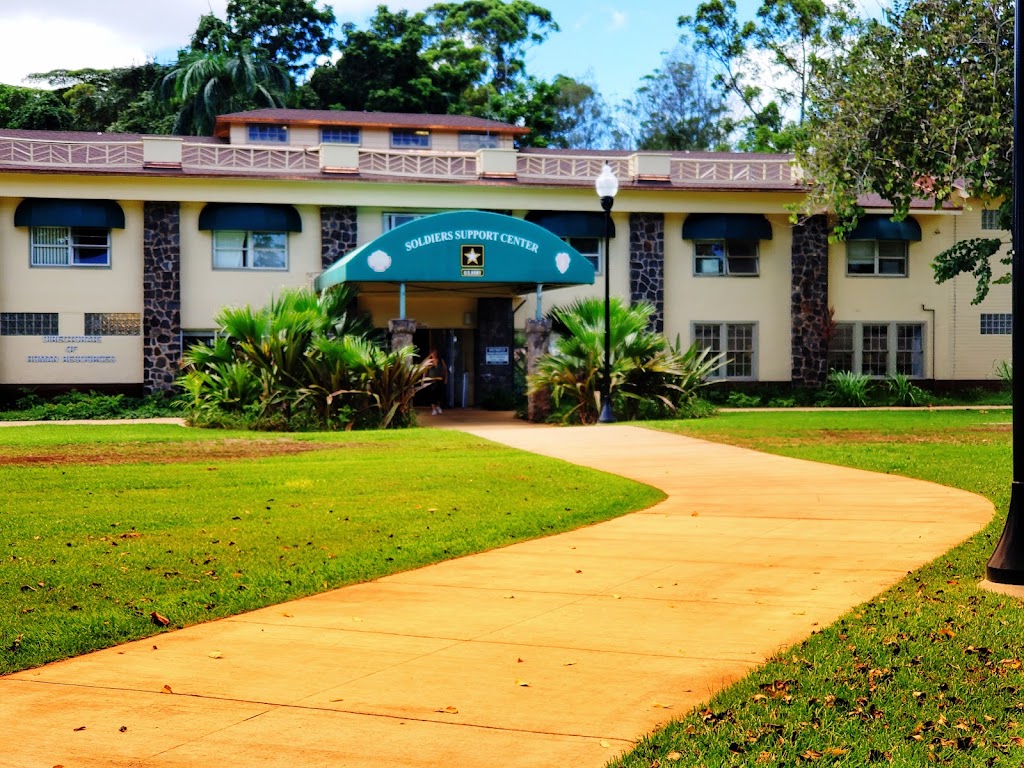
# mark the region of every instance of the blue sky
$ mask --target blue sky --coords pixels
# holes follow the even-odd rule
[[[105,68],[135,64],[154,57],[160,60],[172,59],[176,49],[185,45],[200,15],[211,10],[223,17],[226,0],[106,0],[102,3],[87,3],[80,0],[33,0],[29,2],[1,1],[0,6],[0,82],[21,85],[26,74],[58,68]],[[534,0],[551,11],[561,30],[528,53],[528,71],[547,80],[560,73],[593,82],[608,101],[617,102],[631,95],[644,76],[660,66],[664,52],[673,48],[679,39],[678,16],[695,12],[696,0],[678,4],[654,0]],[[362,28],[379,0],[337,0],[331,3],[340,21],[353,21]],[[391,9],[423,10],[432,0],[387,3]],[[752,16],[760,0],[737,0],[741,15]],[[860,7],[876,14],[881,0],[858,0]]]

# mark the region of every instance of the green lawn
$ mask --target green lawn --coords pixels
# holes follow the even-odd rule
[[[425,429],[393,432],[272,435],[195,430],[163,425],[43,426],[0,429],[0,548],[0,674],[25,668],[162,631],[150,618],[154,612],[169,619],[173,629],[520,540],[575,528],[648,506],[664,498],[660,492],[630,481],[506,448],[461,433]]]
[[[621,768],[832,765],[853,766],[1018,766],[1024,763],[1024,604],[976,588],[1002,529],[1010,488],[1010,412],[858,412],[731,413],[706,421],[659,423],[658,428],[784,455],[922,478],[980,493],[994,501],[998,519],[971,540],[906,578],[898,585],[802,643],[782,653],[758,671],[711,699],[706,705],[643,740],[633,752],[612,764]]]

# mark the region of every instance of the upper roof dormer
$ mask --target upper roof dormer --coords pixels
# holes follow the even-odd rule
[[[233,145],[249,145],[305,147],[331,143],[347,144],[371,149],[402,149],[452,151],[475,151],[482,148],[512,149],[516,138],[529,133],[528,129],[497,121],[467,116],[325,110],[261,109],[218,116],[213,135],[226,139]]]

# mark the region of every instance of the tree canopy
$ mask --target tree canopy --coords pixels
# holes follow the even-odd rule
[[[863,212],[857,198],[874,193],[892,204],[896,219],[906,217],[913,199],[931,199],[936,206],[962,199],[962,194],[1002,206],[1003,226],[1008,227],[1012,207],[1013,5],[1002,0],[902,0],[880,21],[872,21],[847,53],[823,65],[810,90],[806,144],[799,149],[799,160],[815,187],[808,204],[812,210],[824,207],[836,213],[839,235],[848,230]],[[978,278],[978,302],[986,295],[992,274],[992,260],[1003,243],[996,237],[964,241],[937,257],[934,270],[939,281],[970,271]]]

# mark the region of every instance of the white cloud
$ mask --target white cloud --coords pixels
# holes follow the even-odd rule
[[[625,28],[628,23],[628,15],[624,12],[613,9],[611,12],[609,28],[612,30],[619,30]]]

